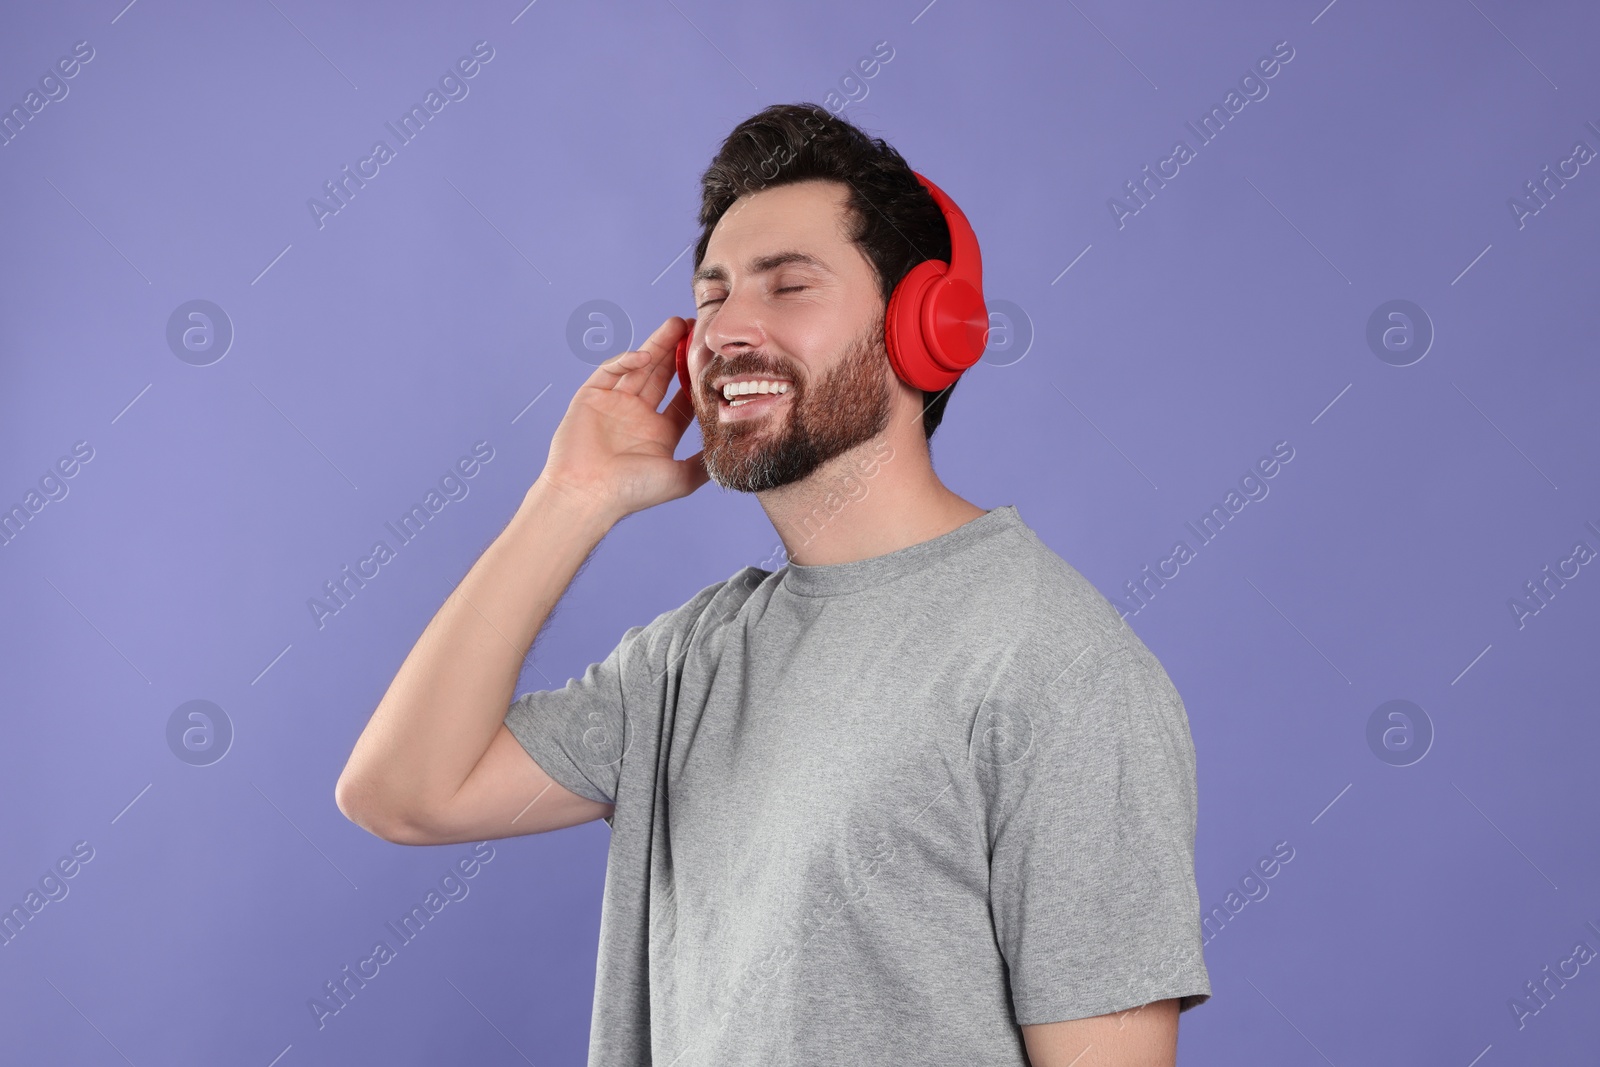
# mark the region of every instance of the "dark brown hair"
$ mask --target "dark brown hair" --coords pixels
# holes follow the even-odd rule
[[[695,249],[693,269],[700,268],[713,229],[738,197],[776,186],[812,179],[832,179],[850,186],[847,208],[851,239],[873,266],[885,307],[897,283],[917,264],[929,259],[950,260],[950,237],[943,213],[897,150],[881,138],[871,138],[858,127],[813,103],[773,105],[741,122],[731,132],[702,176],[702,201],[698,221],[704,229]],[[931,438],[942,418],[953,384],[936,393],[923,392],[925,438]]]

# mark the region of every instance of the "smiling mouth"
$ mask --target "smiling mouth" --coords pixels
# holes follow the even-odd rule
[[[719,418],[726,421],[742,421],[765,413],[784,402],[793,390],[780,393],[750,394],[736,397],[731,401],[719,395],[718,399]]]

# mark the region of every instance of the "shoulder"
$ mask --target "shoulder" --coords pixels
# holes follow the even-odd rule
[[[1098,587],[1019,520],[994,544],[994,551],[987,554],[977,583],[980,611],[1002,630],[1017,662],[1013,666],[1046,673],[1045,682],[1053,682],[1064,669],[1081,677],[1109,666],[1145,671],[1162,669],[1152,653]]]
[[[721,635],[761,590],[771,573],[752,566],[745,566],[728,578],[705,585],[679,606],[660,613],[647,623],[628,627],[616,651],[625,663],[650,663],[652,674],[658,676],[664,663],[682,663],[690,649],[714,647],[721,639]]]
[[[702,615],[713,615],[720,619],[735,615],[751,601],[770,594],[772,583],[776,581],[775,573],[752,565],[743,567],[725,580],[705,587],[696,596],[695,601],[703,601]]]
[[[745,566],[726,579],[705,585],[682,605],[661,614],[647,626],[635,629],[686,633],[714,628],[734,618],[761,590],[773,573],[753,566]]]

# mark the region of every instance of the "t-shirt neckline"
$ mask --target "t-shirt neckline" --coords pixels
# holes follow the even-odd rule
[[[992,509],[941,535],[879,556],[835,564],[803,565],[790,561],[784,565],[781,583],[783,589],[796,595],[818,597],[857,592],[889,580],[933,565],[994,534],[1021,523],[1015,505],[1003,505]]]

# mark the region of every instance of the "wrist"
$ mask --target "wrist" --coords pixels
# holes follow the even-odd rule
[[[542,521],[554,520],[569,528],[589,531],[597,541],[624,516],[617,513],[613,504],[595,493],[575,487],[555,482],[541,475],[529,488],[518,511],[520,517],[524,513],[536,515]]]

